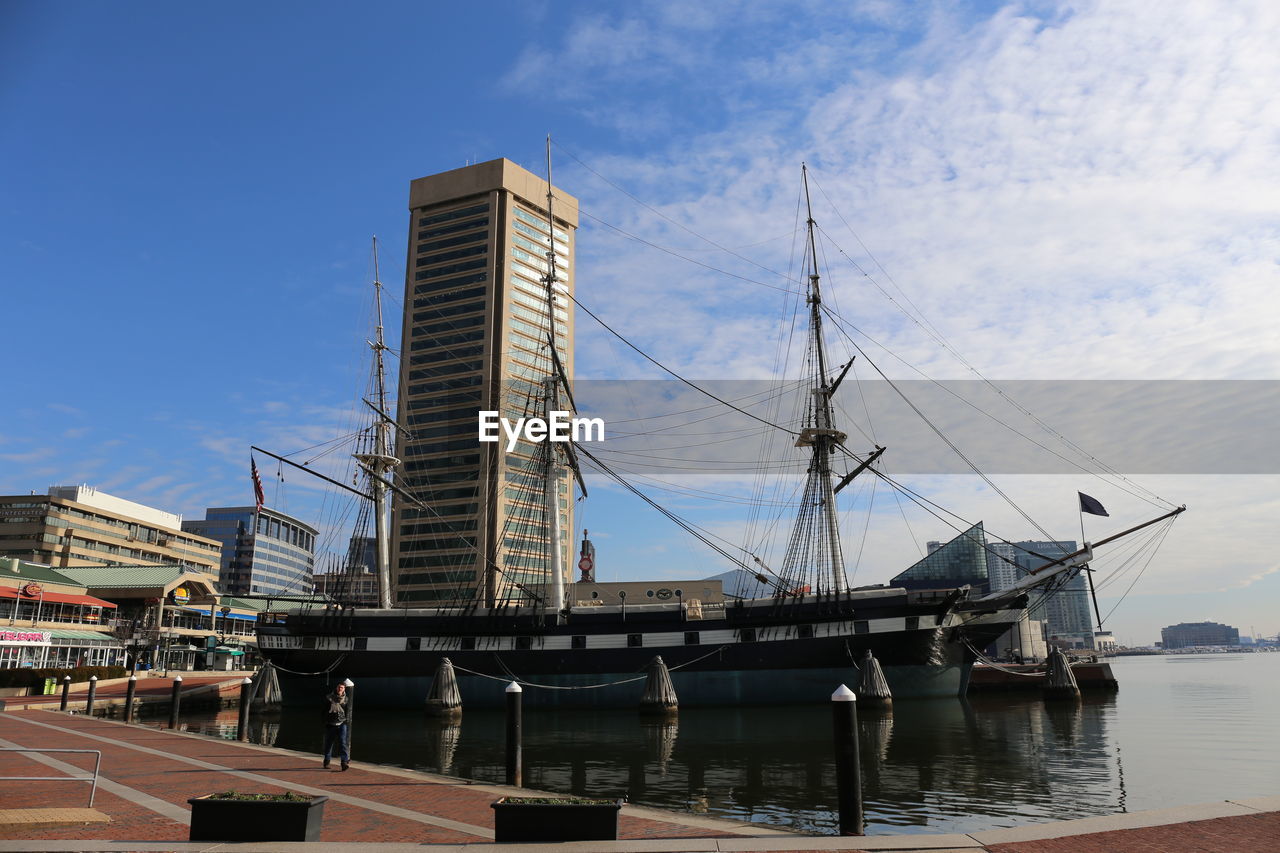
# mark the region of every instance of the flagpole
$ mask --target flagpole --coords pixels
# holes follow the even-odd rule
[[[1092,577],[1093,569],[1086,565],[1084,569],[1087,578],[1089,590],[1094,609],[1099,631],[1101,631],[1103,626],[1098,603]],[[1081,532],[1081,539],[1080,548],[1088,548],[1083,520],[1083,505],[1078,495],[1077,501]]]

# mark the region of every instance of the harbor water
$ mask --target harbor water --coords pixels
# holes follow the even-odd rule
[[[967,699],[899,701],[890,713],[861,712],[859,729],[868,833],[961,832],[1228,799],[1280,793],[1280,653],[1129,657],[1111,661],[1121,691],[1064,704],[1045,703],[1034,694],[983,695]],[[835,772],[829,707],[684,708],[671,725],[643,720],[632,709],[603,712],[526,710],[524,721],[524,776],[527,787],[591,796],[627,796],[635,803],[821,833],[835,833]],[[360,708],[357,689],[352,741],[353,758],[494,783],[503,781],[503,715],[495,711],[465,711],[460,725],[445,725],[411,712]],[[318,752],[323,731],[320,710],[324,687],[317,683],[317,710],[294,709],[252,720],[252,740],[303,751]],[[235,712],[184,716],[188,730],[235,738]]]

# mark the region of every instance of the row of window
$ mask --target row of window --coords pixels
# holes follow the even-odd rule
[[[421,255],[431,252],[456,246],[460,246],[475,242],[482,241],[487,243],[489,232],[485,230],[468,234],[419,243],[415,254]]]
[[[416,353],[410,356],[409,360],[410,366],[418,366],[435,362],[447,361],[475,356],[483,355],[485,348],[484,343],[472,345],[443,348],[425,353]]]
[[[438,305],[445,304],[464,299],[478,298],[483,299],[487,292],[487,288],[483,287],[476,288],[462,288],[439,292],[435,292],[428,296],[421,296],[414,299],[413,306],[416,310]]]
[[[441,335],[427,340],[415,341],[411,343],[410,349],[414,351],[433,349],[448,346],[452,344],[484,340],[485,333],[483,329],[473,331],[448,335]]]
[[[535,227],[545,235],[548,226],[544,217],[540,217],[521,208],[515,207],[513,211],[515,217]],[[568,241],[569,237],[568,233],[558,228],[554,228],[554,235],[559,240]]]
[[[310,552],[314,552],[314,534],[294,524],[274,518],[262,513],[257,513],[257,533],[267,536],[271,538],[284,541]]]
[[[415,281],[424,281],[435,278],[443,278],[454,274],[483,268],[489,263],[487,258],[461,262],[427,270],[420,270],[415,273]],[[415,293],[419,291],[415,287]]]
[[[439,223],[451,221],[487,212],[489,211],[489,204],[485,202],[479,204],[434,214],[420,216],[417,223],[417,227],[422,228]]]
[[[415,296],[430,293],[446,296],[454,290],[471,284],[486,282],[488,278],[488,272],[482,272],[443,278],[437,281],[428,281],[422,284],[415,285],[414,290]],[[430,278],[438,278],[438,276],[430,276]]]
[[[444,235],[456,233],[480,227],[487,227],[490,223],[490,217],[485,216],[463,222],[454,222],[450,224],[441,225],[417,231],[417,240],[427,240]]]
[[[481,312],[485,311],[485,302],[482,300],[473,302],[463,302],[436,307],[431,305],[426,309],[416,312],[412,316],[413,323],[417,324],[446,317],[453,317],[469,313]],[[418,333],[420,327],[414,326],[414,334]]]

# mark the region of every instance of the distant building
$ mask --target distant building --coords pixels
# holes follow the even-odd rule
[[[4,530],[0,542],[0,554],[56,568],[101,565],[177,565],[216,574],[222,549],[219,542],[183,530],[181,516],[103,493],[91,486],[52,486],[46,495],[0,496],[0,521]]]
[[[109,631],[117,610],[116,604],[90,594],[86,586],[50,567],[0,556],[0,669],[118,665],[124,662],[124,645]]]
[[[334,565],[329,570],[314,576],[315,592],[345,604],[356,604],[377,607],[380,603],[380,589],[376,568],[376,540],[372,537],[353,536],[350,540],[344,569],[341,565]]]
[[[221,589],[229,595],[307,595],[312,592],[316,530],[295,518],[265,507],[256,511],[253,506],[208,508],[204,519],[182,522],[183,529],[219,541],[221,545],[221,559],[217,575]]]
[[[890,581],[889,586],[910,589],[943,589],[969,585],[980,591],[987,591],[989,587],[987,564],[986,541],[982,522],[978,522],[968,530],[937,548],[930,548],[930,553]]]
[[[1172,649],[1200,646],[1232,646],[1240,644],[1239,629],[1227,625],[1213,622],[1201,622],[1197,623],[1181,623],[1161,629],[1163,648]]]

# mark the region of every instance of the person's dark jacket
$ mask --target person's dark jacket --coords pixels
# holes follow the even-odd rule
[[[347,697],[344,695],[340,696],[335,692],[326,696],[325,724],[335,726],[341,725],[347,722]]]

